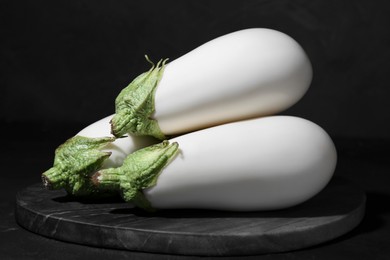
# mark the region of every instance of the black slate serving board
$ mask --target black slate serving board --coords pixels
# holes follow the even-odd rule
[[[299,249],[319,244],[331,240],[348,232],[358,225],[364,216],[365,204],[365,193],[361,190],[344,179],[334,178],[325,189],[309,201],[291,208],[277,211],[244,213],[240,212],[228,212],[205,210],[163,210],[156,213],[146,213],[118,200],[108,200],[100,202],[76,200],[67,196],[63,190],[55,191],[49,191],[44,189],[41,184],[35,184],[19,192],[16,198],[16,219],[20,225],[33,232],[55,239],[99,247],[114,248],[127,250],[160,253],[191,255],[223,256],[232,255],[249,255],[287,251]]]

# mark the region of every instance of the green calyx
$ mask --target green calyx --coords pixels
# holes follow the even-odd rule
[[[91,197],[103,195],[101,191],[96,188],[90,181],[90,174],[95,172],[100,169],[103,163],[111,154],[110,152],[104,152],[100,150],[102,148],[115,140],[115,137],[91,138],[76,135],[65,142],[56,149],[53,167],[49,169],[42,174],[42,181],[44,186],[48,189],[59,189],[64,188],[69,194],[77,196],[87,196]]]
[[[166,140],[158,144],[141,149],[129,155],[125,160],[122,166],[114,168],[103,169],[95,173],[92,177],[92,181],[99,189],[119,191],[125,201],[134,203],[137,206],[149,211],[153,211],[153,208],[143,194],[142,190],[154,186],[160,173],[165,166],[174,158],[178,151],[178,143],[170,143]]]
[[[115,101],[115,115],[111,121],[111,131],[114,136],[119,137],[129,133],[135,135],[146,135],[153,136],[162,140],[166,138],[160,129],[157,121],[151,118],[155,109],[154,100],[155,92],[158,84],[162,77],[167,59],[159,61],[156,65],[145,56],[148,62],[152,64],[151,69],[135,78],[129,85],[120,92]]]

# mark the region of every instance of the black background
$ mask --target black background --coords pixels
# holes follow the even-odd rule
[[[283,114],[297,115],[313,121],[325,128],[331,135],[338,136],[381,138],[390,138],[389,107],[387,100],[389,95],[390,41],[390,4],[384,0],[364,1],[331,0],[327,1],[247,0],[181,1],[177,0],[155,1],[131,1],[127,0],[109,1],[96,0],[58,1],[0,1],[1,36],[0,71],[1,75],[0,110],[0,121],[9,124],[25,124],[24,128],[31,124],[45,132],[56,125],[67,126],[73,125],[75,133],[82,127],[114,112],[114,98],[135,76],[150,68],[143,58],[145,53],[155,60],[167,57],[173,60],[200,45],[214,38],[237,30],[254,27],[268,27],[285,32],[297,40],[308,53],[314,68],[314,80],[309,91],[300,102]]]
[[[54,1],[0,0],[0,126],[4,131],[1,148],[0,215],[0,259],[74,259],[99,258],[176,259],[180,257],[154,255],[93,248],[61,242],[35,235],[15,224],[13,209],[16,191],[41,180],[40,174],[51,166],[55,147],[87,125],[114,112],[114,98],[135,76],[150,68],[143,58],[146,53],[154,60],[167,57],[173,60],[211,39],[241,29],[256,27],[265,27],[279,30],[292,36],[304,47],[313,64],[314,78],[310,89],[301,101],[283,113],[304,117],[322,126],[332,136],[338,150],[339,160],[335,174],[358,184],[367,192],[367,213],[361,225],[349,234],[324,245],[289,253],[263,256],[263,259],[388,259],[390,252],[388,244],[390,237],[390,183],[389,169],[390,145],[389,85],[390,63],[390,2],[385,0],[294,0],[219,0],[207,1],[151,0],[141,1],[119,0],[112,1],[94,0]]]

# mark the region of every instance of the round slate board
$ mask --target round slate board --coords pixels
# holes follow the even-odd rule
[[[228,212],[205,210],[164,210],[157,213],[146,213],[118,200],[109,200],[97,202],[76,200],[67,196],[63,190],[55,191],[47,191],[39,184],[33,185],[19,192],[16,199],[16,218],[19,224],[29,230],[42,235],[65,241],[100,247],[159,253],[194,255],[223,256],[232,255],[250,255],[286,251],[304,248],[328,241],[346,233],[358,225],[363,218],[365,205],[365,195],[363,191],[343,179],[334,178],[325,189],[312,199],[295,207],[277,211],[244,213],[238,212]]]

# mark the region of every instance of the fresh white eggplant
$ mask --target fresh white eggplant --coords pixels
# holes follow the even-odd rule
[[[206,43],[166,65],[167,60],[161,61],[147,72],[142,74],[121,91],[116,100],[116,111],[112,121],[112,133],[118,137],[127,133],[138,135],[151,135],[163,140],[167,136],[180,134],[228,122],[276,114],[292,106],[305,94],[309,87],[312,79],[312,66],[305,52],[299,44],[289,36],[281,32],[263,28],[252,28],[231,33],[220,37]]]
[[[111,115],[100,120],[86,127],[73,137],[69,139],[56,149],[53,167],[49,169],[42,174],[42,179],[44,186],[48,189],[58,189],[65,188],[69,194],[77,196],[87,196],[91,197],[104,195],[91,184],[89,175],[101,169],[121,166],[127,155],[139,149],[150,145],[156,142],[155,138],[147,137],[124,136],[121,138],[116,138],[110,135],[110,125]]]
[[[145,209],[196,208],[235,211],[250,211],[282,209],[299,204],[311,198],[325,187],[333,175],[337,160],[336,149],[329,135],[319,126],[305,119],[289,116],[271,116],[225,124],[197,131],[139,150],[128,156],[121,167],[104,169],[99,171],[93,175],[93,182],[98,188],[119,192],[125,200]]]

